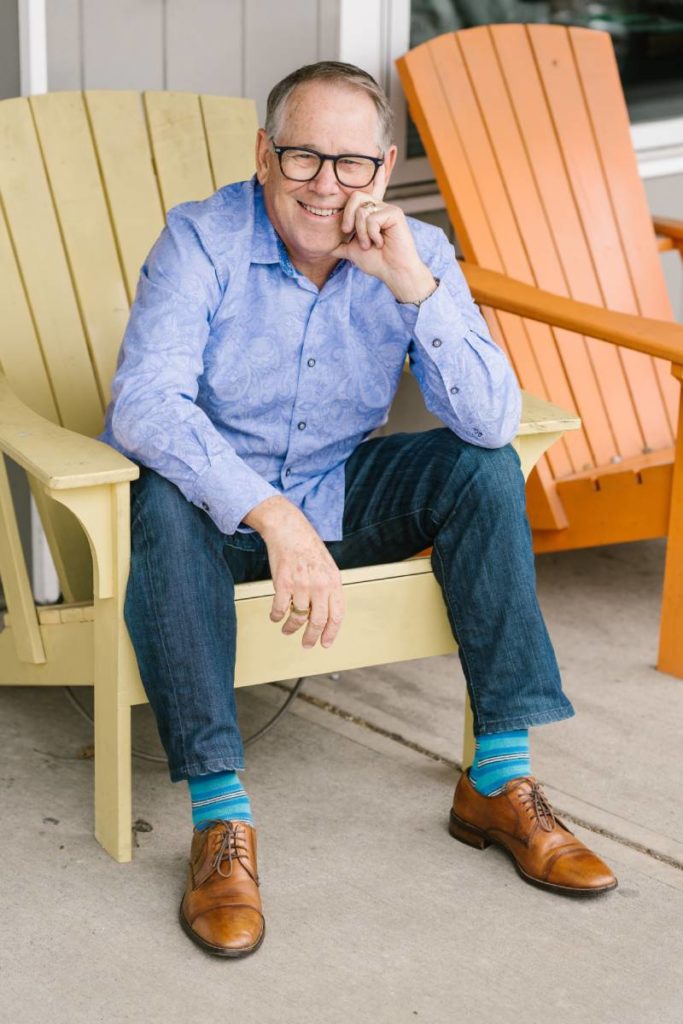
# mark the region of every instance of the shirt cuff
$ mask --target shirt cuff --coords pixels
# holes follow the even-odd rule
[[[431,343],[436,337],[441,343],[451,339],[456,341],[464,337],[468,329],[460,309],[463,299],[461,279],[458,266],[450,266],[442,273],[436,289],[419,306],[412,303],[397,303],[404,324],[415,338],[425,346],[433,357],[437,354],[432,348]]]
[[[208,513],[221,532],[227,535],[233,535],[240,524],[250,511],[263,501],[281,493],[238,457],[223,461],[215,462],[197,477],[192,499],[193,503]]]

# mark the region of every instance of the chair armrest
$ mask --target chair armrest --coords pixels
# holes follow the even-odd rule
[[[45,486],[54,490],[81,488],[133,480],[139,476],[139,467],[110,446],[52,423],[29,408],[13,393],[5,376],[0,373],[0,449]]]
[[[522,410],[517,436],[538,435],[548,433],[562,433],[580,428],[581,420],[577,415],[522,389]]]
[[[676,242],[683,244],[683,220],[664,218],[654,216],[652,219],[653,227],[657,235],[661,235],[670,238]]]
[[[462,261],[461,266],[473,296],[478,303],[622,346],[683,365],[683,325],[609,310],[545,291],[502,274]]]
[[[654,216],[652,220],[654,230],[657,236],[658,249],[660,252],[664,251],[677,250],[683,259],[683,221],[669,218],[662,218]]]

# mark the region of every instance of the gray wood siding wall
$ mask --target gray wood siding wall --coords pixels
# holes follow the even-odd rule
[[[20,91],[19,29],[18,24],[18,10],[16,0],[0,0],[0,99],[13,97],[18,95]]]
[[[265,102],[270,87],[294,68],[321,59],[334,59],[338,51],[339,0],[198,0],[70,0],[47,0],[48,88],[52,90],[95,88],[166,89],[250,97],[256,100],[261,118],[265,112]]]

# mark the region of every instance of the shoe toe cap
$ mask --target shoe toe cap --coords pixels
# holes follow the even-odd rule
[[[617,878],[608,866],[596,855],[587,849],[568,851],[554,861],[547,876],[547,881],[552,884],[564,887],[569,889],[600,892],[615,888],[617,884]]]
[[[192,928],[203,941],[218,948],[233,951],[245,951],[255,946],[260,940],[263,930],[263,917],[257,910],[247,907],[222,907],[206,911],[193,922]]]

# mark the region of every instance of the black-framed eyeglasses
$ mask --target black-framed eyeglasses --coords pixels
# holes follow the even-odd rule
[[[311,180],[318,174],[324,162],[328,160],[332,162],[336,179],[343,186],[349,188],[364,188],[372,183],[379,169],[384,164],[384,156],[378,157],[355,154],[344,154],[334,155],[324,154],[306,147],[278,146],[273,141],[273,149],[277,156],[282,174],[290,180],[303,182]]]

